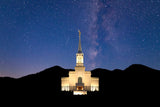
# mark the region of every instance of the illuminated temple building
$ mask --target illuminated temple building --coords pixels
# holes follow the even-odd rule
[[[87,95],[87,91],[99,91],[99,78],[95,77],[91,77],[91,72],[89,71],[85,71],[84,62],[84,55],[82,51],[81,44],[81,33],[79,30],[79,41],[78,52],[76,54],[76,62],[75,71],[69,71],[69,77],[62,77],[61,80],[61,91],[73,91],[73,94],[76,95]]]

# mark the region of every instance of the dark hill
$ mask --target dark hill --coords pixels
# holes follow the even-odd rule
[[[65,69],[59,66],[55,66],[50,68],[49,68],[35,74],[28,75],[20,78],[18,79],[17,80],[18,85],[23,86],[22,89],[22,90],[27,88],[29,92],[33,93],[34,91],[34,94],[38,94],[40,92],[42,94],[47,94],[55,96],[60,95],[61,95],[64,93],[60,91],[61,89],[61,77],[70,76],[68,75],[69,71],[74,71],[71,69]],[[69,94],[71,94],[70,92]]]
[[[138,72],[136,73],[143,72],[159,72],[159,71],[148,67],[140,64],[134,64],[130,66],[123,71],[128,72]]]
[[[152,69],[143,65],[142,65],[135,64],[130,66],[124,70],[121,70],[117,69],[112,71],[104,69],[98,68],[94,70],[91,71],[93,77],[99,77],[100,81],[99,80],[100,90],[99,92],[91,93],[93,92],[88,92],[88,96],[96,96],[115,97],[126,96],[124,97],[132,96],[141,95],[145,96],[147,92],[147,95],[152,94],[159,92],[160,75],[160,71]],[[17,79],[11,78],[0,78],[0,83],[3,84],[7,82],[7,85],[1,85],[1,89],[5,91],[8,90],[13,90],[8,93],[12,94],[19,93],[20,95],[27,96],[31,96],[29,95],[36,96],[47,96],[51,97],[60,96],[72,96],[72,92],[61,92],[61,77],[67,77],[69,72],[72,69],[65,69],[58,66],[54,66],[54,67],[49,68],[35,74],[28,75]]]

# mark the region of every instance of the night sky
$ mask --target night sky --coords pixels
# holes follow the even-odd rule
[[[20,77],[29,74],[38,72],[50,67],[57,65],[67,69],[69,68],[74,69],[76,62],[76,54],[78,50],[78,29],[81,29],[82,49],[84,54],[86,70],[91,70],[97,68],[103,68],[111,70],[116,69],[124,69],[133,64],[142,64],[155,69],[160,69],[160,0],[0,0],[0,76]]]

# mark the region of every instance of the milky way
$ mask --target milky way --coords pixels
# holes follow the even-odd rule
[[[115,1],[107,0],[95,0],[91,2],[90,1],[91,8],[90,13],[91,20],[88,27],[89,36],[91,36],[92,42],[91,50],[89,50],[91,59],[94,66],[96,66],[96,61],[98,65],[105,62],[104,66],[111,67],[111,66],[116,67],[118,63],[118,65],[123,67],[129,65],[126,63],[142,63],[150,66],[149,62],[154,62],[153,66],[157,66],[158,68],[159,64],[155,60],[159,60],[159,52],[155,55],[152,54],[153,50],[157,52],[160,37],[159,36],[159,22],[160,6],[156,3],[160,3],[159,2],[158,0],[146,1],[148,0],[141,1],[143,0],[137,1],[129,1],[113,0]],[[148,58],[151,54],[152,58]],[[99,56],[96,60],[96,58],[99,54]],[[153,32],[158,32],[156,33]],[[122,64],[119,63],[121,62]]]

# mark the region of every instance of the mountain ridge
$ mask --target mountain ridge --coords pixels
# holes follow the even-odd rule
[[[116,70],[110,70],[99,68],[97,68],[91,71],[93,77],[99,77],[99,92],[88,92],[88,96],[105,96],[120,95],[129,93],[131,95],[137,95],[137,93],[145,94],[146,91],[152,91],[148,89],[151,87],[155,90],[159,90],[160,88],[156,86],[160,83],[160,70],[156,70],[146,66],[138,64],[135,64],[128,67],[124,70],[114,69]],[[7,89],[11,89],[18,93],[22,91],[26,91],[36,96],[40,94],[46,96],[46,95],[57,96],[71,96],[74,94],[71,92],[62,92],[61,89],[61,77],[68,77],[69,75],[68,76],[69,71],[73,71],[75,69],[65,69],[59,66],[53,66],[55,67],[48,68],[39,72],[34,74],[30,74],[19,78],[1,77],[0,79],[1,87],[2,90],[6,91],[6,85],[8,88]],[[134,72],[133,73],[134,70],[139,70]],[[28,96],[28,93],[24,95]],[[11,92],[10,94],[15,94]],[[129,92],[132,91],[132,93]]]
[[[147,66],[140,64],[133,64],[131,65],[125,69],[124,70],[118,69],[110,70],[103,68],[96,68],[92,70],[91,71],[91,72],[98,71],[99,73],[99,71],[114,72],[131,72],[135,73],[133,72],[137,73],[140,72],[138,73],[143,72],[160,72],[160,70],[157,70]],[[56,69],[58,71],[74,71],[74,69],[66,69],[60,66],[56,65],[55,66],[48,68],[45,69],[39,72],[33,74],[29,74],[18,78],[10,77],[8,76],[0,77],[0,81],[2,79],[19,79],[27,77],[34,75],[38,75],[42,73],[42,72],[51,71],[54,69]]]

